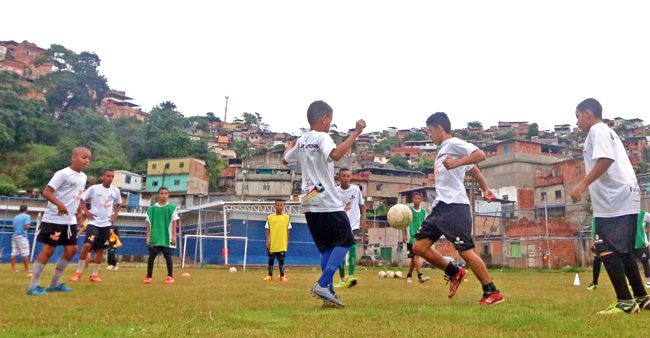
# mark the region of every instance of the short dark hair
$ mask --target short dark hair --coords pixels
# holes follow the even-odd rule
[[[109,168],[106,168],[102,170],[102,176],[106,174],[108,172],[114,172],[114,170]]]
[[[19,212],[24,212],[28,210],[28,206],[26,205],[20,205],[19,210],[21,211]]]
[[[333,112],[332,108],[325,102],[321,100],[319,100],[311,103],[308,108],[307,115],[308,122],[311,124],[316,122],[320,118],[332,114]]]
[[[423,197],[422,193],[418,192],[414,192],[412,195],[412,199],[413,198],[417,196]]]
[[[162,188],[161,186],[158,190],[159,193],[161,191],[164,190],[169,192],[169,189],[168,188],[163,186]]]
[[[277,199],[273,202],[276,204],[279,202],[285,203],[284,202],[286,201],[282,199]]]
[[[577,112],[578,111],[584,111],[582,112],[589,110],[594,116],[595,117],[599,119],[602,119],[602,107],[598,100],[597,100],[593,98],[588,98],[584,100],[576,107]]]
[[[447,115],[443,112],[437,112],[431,115],[430,115],[426,122],[427,127],[428,126],[435,126],[437,125],[442,127],[445,132],[450,133],[451,133],[451,124],[449,119]]]
[[[351,172],[351,171],[350,169],[346,167],[343,167],[339,169],[339,176],[340,174],[340,173],[344,171],[348,171]]]

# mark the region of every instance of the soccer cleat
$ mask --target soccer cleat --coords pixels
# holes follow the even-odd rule
[[[288,280],[285,276],[281,276],[279,280],[281,282],[288,282]]]
[[[105,268],[108,270],[114,270],[115,266],[111,265],[109,265]]]
[[[145,277],[144,281],[142,282],[145,284],[151,284],[152,282],[152,278],[150,277]]]
[[[118,266],[113,266],[115,267],[111,270],[116,271],[120,268]]]
[[[597,289],[598,285],[593,283],[589,283],[591,284],[586,288],[586,290],[591,291],[593,291]]]
[[[636,298],[636,302],[637,302],[641,310],[650,310],[650,295],[645,295],[647,296]]]
[[[332,293],[329,289],[325,287],[321,287],[317,282],[310,290],[312,294],[316,297],[318,297],[324,301],[324,306],[327,303],[336,307],[344,307],[345,305],[340,301],[336,295]]]
[[[650,282],[645,282],[645,286],[646,288],[650,288]]]
[[[346,280],[345,284],[345,288],[346,287],[350,288],[356,286],[358,283],[357,277],[351,276]]]
[[[273,280],[273,277],[271,276],[267,276],[262,280],[268,282],[269,282]]]
[[[341,288],[346,286],[346,281],[340,281],[340,282],[334,285],[333,287],[336,288]]]
[[[79,281],[81,277],[81,273],[80,272],[76,272],[71,276],[70,280],[71,282],[75,282]]]
[[[63,283],[60,284],[54,287],[52,286],[48,287],[45,291],[50,292],[69,292],[73,290],[73,289],[68,287]]]
[[[29,295],[46,295],[48,292],[46,290],[39,286],[35,286],[27,291],[26,294]]]
[[[450,288],[448,298],[452,298],[456,293],[460,285],[464,280],[466,275],[467,275],[467,270],[461,267],[460,266],[459,271],[456,275],[452,276],[445,276],[445,280],[446,279],[448,284],[450,284]]]
[[[165,284],[171,284],[175,282],[175,278],[172,276],[167,276],[163,282]]]
[[[418,277],[419,283],[423,284],[421,283],[423,283],[427,282],[430,278],[430,277],[423,275],[421,275]]]
[[[92,282],[98,283],[102,282],[102,280],[99,276],[95,275],[91,275],[89,279],[91,283]]]
[[[407,277],[406,281],[408,285],[409,284],[412,284],[413,282],[413,281],[412,277]]]
[[[605,310],[598,312],[598,314],[603,315],[610,315],[627,313],[630,314],[639,313],[640,309],[639,304],[635,301],[631,304],[627,304],[619,301],[619,302],[613,304]]]
[[[502,295],[497,291],[498,292],[484,293],[483,297],[479,302],[480,305],[491,305],[498,304],[504,301],[504,299]]]

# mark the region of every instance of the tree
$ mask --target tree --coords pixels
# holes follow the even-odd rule
[[[530,139],[534,136],[539,136],[539,127],[537,123],[533,123],[528,126],[528,129],[526,137],[527,140],[532,140]]]
[[[426,140],[427,138],[424,134],[420,133],[410,133],[404,137],[403,141],[413,141]]]
[[[247,141],[243,140],[236,140],[232,142],[231,142],[230,146],[232,150],[234,150],[237,155],[237,158],[243,160],[249,158],[251,154],[249,147],[249,143]]]
[[[0,196],[15,196],[17,193],[17,188],[14,183],[12,178],[6,175],[2,174],[0,174]]]
[[[209,112],[205,114],[207,118],[210,123],[215,122],[221,122],[221,120],[218,116],[217,118],[213,112]]]
[[[213,153],[209,153],[206,157],[205,161],[206,163],[206,168],[208,173],[209,179],[209,191],[217,191],[218,182],[220,175],[221,170],[229,165],[226,160],[220,157]]]
[[[242,115],[241,121],[250,126],[257,126],[259,129],[264,130],[268,130],[269,125],[264,122],[263,121],[261,116],[258,112],[252,113],[244,112]]]
[[[392,148],[400,146],[401,144],[400,140],[396,138],[387,137],[380,142],[376,144],[372,147],[375,152],[383,152],[388,151]]]
[[[388,163],[396,168],[405,169],[410,169],[410,166],[408,162],[405,158],[400,155],[395,155],[391,156],[388,161]]]
[[[416,160],[416,167],[419,168],[431,168],[434,166],[435,162],[435,160],[431,159],[420,158],[417,162]]]
[[[506,129],[498,131],[494,138],[497,140],[502,140],[513,139],[514,137],[514,131],[511,129]]]

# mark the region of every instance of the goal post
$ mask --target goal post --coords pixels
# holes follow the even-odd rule
[[[183,243],[181,264],[181,268],[185,268],[186,263],[187,249],[188,238],[192,238],[196,239],[201,242],[205,239],[222,239],[223,241],[224,256],[225,265],[228,265],[229,263],[228,257],[230,256],[230,252],[228,250],[228,241],[233,240],[242,241],[244,242],[243,255],[243,260],[242,265],[244,270],[246,269],[248,248],[248,237],[234,236],[212,235],[193,235],[189,234],[184,236]],[[199,259],[202,264],[204,255],[205,254],[202,249],[201,251]]]

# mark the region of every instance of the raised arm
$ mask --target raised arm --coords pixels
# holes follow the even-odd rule
[[[361,119],[356,122],[355,131],[349,135],[347,139],[336,147],[329,155],[332,160],[336,161],[343,157],[350,149],[356,139],[363,131],[366,126],[365,120]]]

